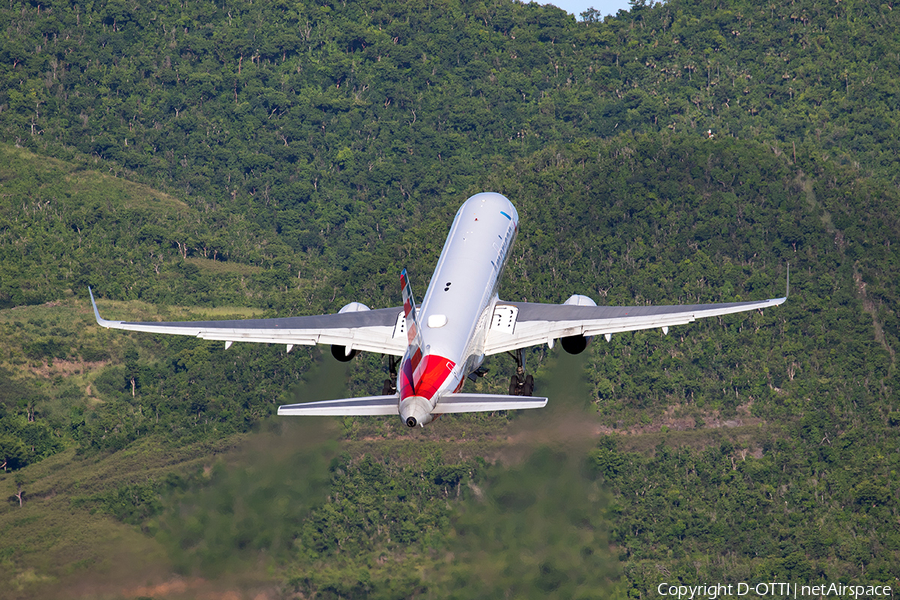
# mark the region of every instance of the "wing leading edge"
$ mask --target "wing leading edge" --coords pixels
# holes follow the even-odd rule
[[[648,329],[661,328],[665,334],[671,326],[691,323],[697,319],[762,309],[782,304],[787,297],[758,301],[711,304],[617,307],[613,306],[586,306],[507,302],[499,301],[496,306],[494,322],[502,324],[489,330],[485,344],[485,354],[489,355],[545,343],[552,344],[557,339],[573,336],[593,336]]]
[[[90,287],[89,292],[96,320],[101,327],[154,333],[191,336],[207,340],[225,341],[227,347],[236,342],[276,343],[288,346],[324,344],[343,346],[350,349],[402,356],[407,346],[406,335],[402,331],[402,311],[401,307],[323,315],[279,318],[211,321],[157,322],[133,322],[106,320],[101,317]]]

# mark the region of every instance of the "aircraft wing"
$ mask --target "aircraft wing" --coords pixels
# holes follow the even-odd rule
[[[91,291],[89,291],[95,316],[100,327],[165,334],[192,336],[207,340],[224,341],[227,349],[233,342],[249,342],[285,344],[289,350],[295,345],[307,345],[324,344],[344,346],[349,354],[351,350],[357,350],[402,356],[408,346],[402,307],[322,315],[279,318],[211,321],[157,322],[133,322],[108,320],[101,318]]]
[[[618,307],[614,306],[583,306],[509,302],[499,301],[495,308],[491,325],[485,343],[485,354],[489,355],[545,343],[552,345],[556,339],[573,336],[609,336],[614,333],[647,329],[660,328],[667,334],[670,326],[690,323],[697,319],[747,311],[758,310],[782,304],[787,297],[758,301],[711,304]]]

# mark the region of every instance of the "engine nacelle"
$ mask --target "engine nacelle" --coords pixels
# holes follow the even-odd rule
[[[358,355],[359,351],[345,346],[337,345],[332,345],[331,350],[332,356],[337,360],[341,362],[348,362]],[[339,310],[339,314],[351,312],[358,312],[372,310],[367,306],[358,302],[352,302],[347,304]]]
[[[592,337],[587,337],[579,335],[575,336],[572,336],[561,338],[560,342],[563,348],[567,353],[575,355],[583,352],[587,347],[592,339]]]
[[[563,348],[568,354],[579,354],[585,350],[593,338],[592,336],[585,336],[577,335],[563,338],[560,341]],[[564,305],[577,306],[597,306],[595,302],[590,298],[586,296],[577,294],[569,297],[564,303]]]
[[[359,312],[372,310],[364,304],[357,302],[352,302],[347,304],[339,310],[339,314],[351,312]]]
[[[337,360],[341,362],[348,362],[358,355],[360,351],[352,349],[348,352],[346,346],[332,345],[331,350],[332,356]]]

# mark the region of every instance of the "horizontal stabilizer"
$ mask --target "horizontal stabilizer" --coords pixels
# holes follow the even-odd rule
[[[387,395],[311,402],[279,406],[277,414],[281,416],[362,416],[399,415],[399,395]]]
[[[399,415],[399,397],[395,395],[388,395],[321,401],[279,406],[277,414],[281,416],[364,416]],[[434,409],[433,414],[476,412],[488,412],[502,410],[541,408],[547,404],[547,398],[481,394],[459,393],[461,394],[449,394],[440,399]]]
[[[548,399],[544,397],[534,397],[501,395],[459,393],[455,394],[449,394],[440,399],[434,409],[433,414],[476,412],[487,412],[503,410],[541,408],[546,406]]]

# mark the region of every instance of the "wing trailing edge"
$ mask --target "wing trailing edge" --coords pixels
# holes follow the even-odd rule
[[[402,356],[407,346],[405,336],[399,336],[400,322],[403,314],[400,308],[391,308],[311,316],[211,321],[151,322],[134,322],[103,319],[100,315],[90,287],[89,289],[93,311],[98,325],[105,328],[164,334],[190,336],[206,340],[224,342],[226,349],[236,342],[246,342],[284,344],[289,350],[297,345],[310,345],[321,344],[342,346],[356,350]]]
[[[493,322],[485,343],[485,354],[490,355],[535,345],[570,336],[595,336],[658,328],[667,333],[669,327],[691,323],[698,319],[763,309],[779,305],[785,302],[786,297],[757,301],[694,305],[611,306],[586,306],[512,302],[498,302],[493,317]]]

